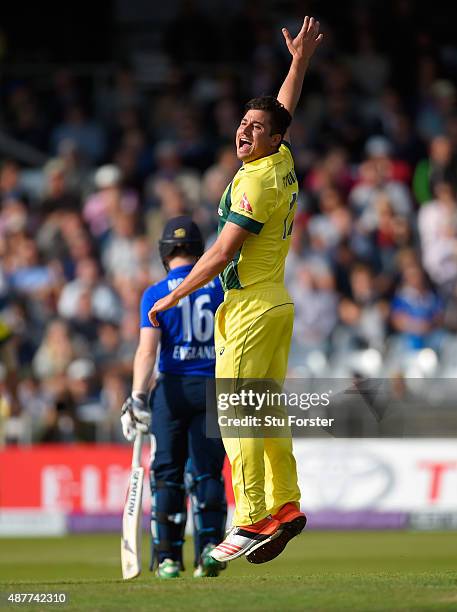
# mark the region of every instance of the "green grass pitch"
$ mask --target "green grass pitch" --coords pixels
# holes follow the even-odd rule
[[[179,580],[158,581],[148,570],[148,541],[146,536],[143,543],[143,573],[135,580],[124,583],[120,577],[119,536],[114,534],[68,536],[64,538],[30,539],[0,539],[0,609],[46,610],[50,609],[99,611],[104,610],[161,611],[166,612],[204,610],[221,612],[331,610],[393,611],[398,610],[457,610],[457,532],[308,532],[292,541],[282,555],[268,564],[254,566],[242,558],[232,562],[219,578],[192,579],[191,542],[186,543],[187,570]],[[8,604],[6,599],[9,592],[64,592],[69,596],[69,604],[42,604],[33,606],[24,604]]]

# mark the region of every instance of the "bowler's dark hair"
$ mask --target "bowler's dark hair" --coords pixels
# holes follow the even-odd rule
[[[280,133],[283,138],[293,119],[290,114],[283,104],[278,101],[274,96],[261,96],[250,100],[245,106],[245,112],[252,110],[260,110],[269,112],[271,119],[271,135]]]

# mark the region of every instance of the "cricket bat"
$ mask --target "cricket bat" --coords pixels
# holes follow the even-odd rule
[[[121,548],[121,562],[123,579],[127,580],[137,577],[141,572],[141,546],[142,500],[142,496],[144,476],[144,469],[141,465],[142,433],[138,432],[135,438],[133,452],[129,485],[123,513]]]

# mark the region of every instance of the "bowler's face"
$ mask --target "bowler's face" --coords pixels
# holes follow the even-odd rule
[[[271,135],[271,122],[269,113],[267,111],[250,109],[244,116],[236,133],[236,149],[237,157],[243,162],[249,162],[270,155],[276,151],[281,139],[280,134]]]

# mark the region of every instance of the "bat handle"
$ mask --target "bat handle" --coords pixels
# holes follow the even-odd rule
[[[132,459],[132,468],[136,468],[140,467],[141,463],[141,452],[142,448],[143,436],[142,432],[137,432],[134,443]]]

